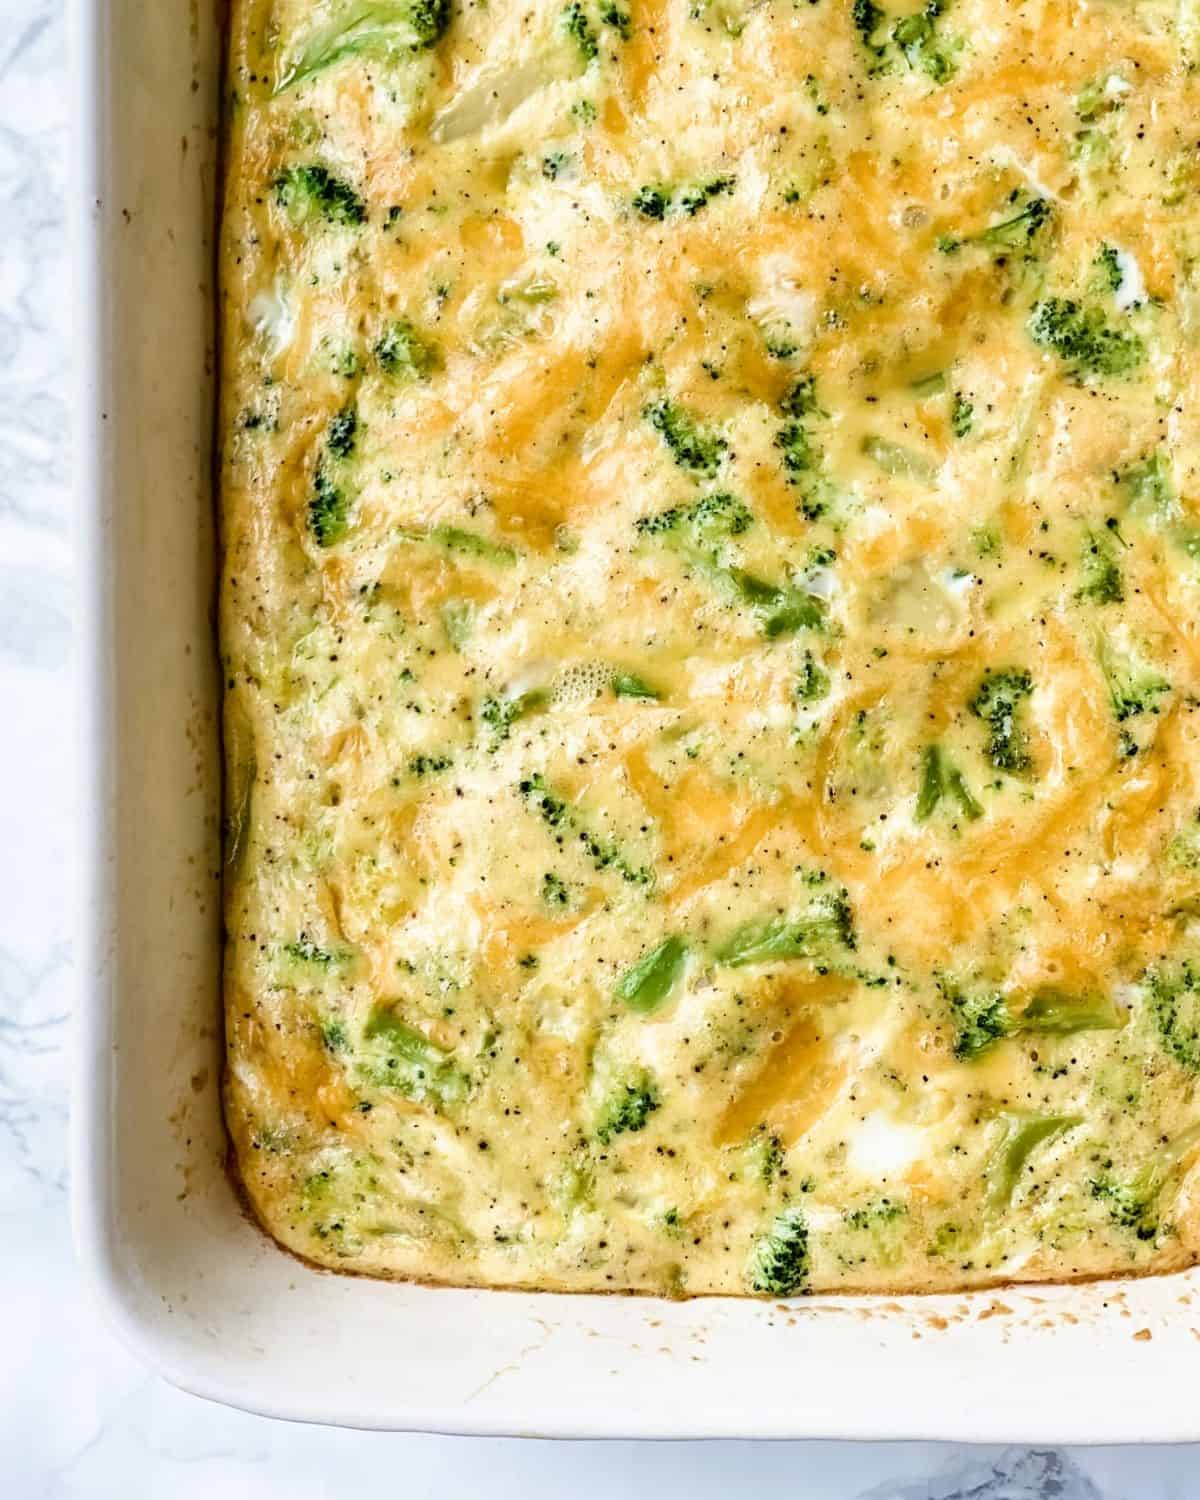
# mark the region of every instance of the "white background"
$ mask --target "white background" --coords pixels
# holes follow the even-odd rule
[[[208,1405],[169,1389],[125,1354],[88,1304],[73,1267],[67,1218],[65,1151],[67,1014],[72,994],[72,913],[67,902],[79,809],[74,804],[72,538],[67,408],[72,341],[65,219],[67,137],[72,125],[61,0],[0,0],[0,1308],[0,1500],[82,1497],[295,1500],[342,1496],[451,1500],[478,1493],[492,1500],[630,1496],[640,1500],[748,1496],[907,1500],[1186,1500],[1200,1497],[1200,1449],[1121,1449],[1060,1452],[952,1448],[933,1445],[565,1444],[374,1435],[287,1426]]]

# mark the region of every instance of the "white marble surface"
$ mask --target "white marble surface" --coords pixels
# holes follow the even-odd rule
[[[0,0],[0,700],[6,707],[0,748],[0,1141],[0,1285],[4,1290],[4,1336],[0,1358],[0,1495],[6,1500],[124,1497],[317,1500],[342,1495],[545,1497],[631,1494],[698,1500],[731,1494],[886,1500],[1189,1500],[1200,1495],[1200,1449],[1118,1449],[1066,1452],[955,1449],[933,1445],[556,1444],[374,1435],[289,1426],[210,1406],[173,1390],[136,1364],[103,1326],[79,1286],[70,1248],[65,1160],[66,1062],[73,915],[66,901],[78,813],[64,792],[74,776],[70,724],[73,556],[69,504],[68,414],[62,398],[72,349],[64,213],[70,119],[61,0]]]

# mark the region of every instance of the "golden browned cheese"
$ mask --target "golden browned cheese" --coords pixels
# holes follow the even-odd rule
[[[1191,1263],[1200,1247],[1200,626],[1200,14],[1189,0],[642,0],[234,0],[223,267],[223,663],[227,693],[227,1113],[239,1171],[259,1220],[289,1250],[336,1268],[457,1283],[695,1294],[934,1289],[1163,1270]]]

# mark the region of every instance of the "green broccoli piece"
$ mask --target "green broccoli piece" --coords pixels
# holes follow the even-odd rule
[[[1131,512],[1146,519],[1173,520],[1178,508],[1168,457],[1161,448],[1116,477],[1116,481]]]
[[[779,409],[786,416],[797,419],[822,414],[818,405],[815,376],[808,374],[795,381],[779,402]]]
[[[882,70],[886,56],[886,42],[880,42],[877,38],[887,18],[886,12],[870,0],[851,0],[851,20],[862,44],[872,59],[868,71],[873,74]]]
[[[623,974],[615,987],[614,994],[629,1010],[642,1015],[652,1014],[659,1010],[670,996],[682,974],[687,955],[687,942],[680,936],[670,936],[653,948]]]
[[[1023,1171],[1035,1149],[1045,1141],[1081,1123],[1081,1116],[1045,1115],[1027,1111],[1001,1111],[996,1118],[1003,1126],[1000,1138],[984,1169],[985,1192],[989,1208],[996,1212],[1008,1206]]]
[[[1200,1075],[1200,969],[1187,959],[1177,964],[1155,967],[1146,971],[1142,983],[1157,1034],[1168,1054],[1188,1073]]]
[[[568,905],[570,899],[567,885],[555,872],[547,872],[542,876],[541,897],[544,904],[552,908],[560,908]]]
[[[1200,1126],[1191,1126],[1157,1150],[1153,1159],[1139,1170],[1130,1180],[1113,1176],[1111,1159],[1104,1163],[1101,1172],[1089,1181],[1090,1195],[1107,1206],[1112,1221],[1120,1228],[1132,1230],[1140,1241],[1154,1240],[1160,1232],[1159,1203],[1164,1190],[1200,1139]]]
[[[750,1256],[747,1271],[750,1286],[754,1291],[776,1297],[789,1297],[804,1292],[809,1274],[809,1247],[807,1222],[800,1208],[792,1205],[776,1215],[767,1232],[756,1244]]]
[[[548,703],[548,695],[545,691],[535,689],[508,697],[490,696],[484,699],[480,707],[480,718],[488,727],[492,735],[493,749],[509,737],[513,724]]]
[[[954,1029],[953,1052],[960,1061],[970,1061],[980,1056],[1001,1040],[1023,1034],[1067,1035],[1083,1031],[1118,1029],[1125,1024],[1125,1016],[1112,998],[1105,995],[1070,995],[1049,987],[1038,990],[1023,1011],[1014,1015],[1001,991],[985,989],[974,991],[965,990],[942,977],[937,984],[948,1004]]]
[[[398,320],[388,326],[376,344],[374,352],[382,369],[389,375],[408,380],[424,380],[437,368],[438,352],[435,346],[422,338],[408,320]]]
[[[1046,200],[1034,198],[1015,214],[972,236],[940,236],[937,247],[943,254],[953,254],[966,245],[983,246],[1004,254],[1030,247],[1040,231],[1052,217],[1051,207]]]
[[[989,728],[988,757],[998,770],[1018,774],[1028,770],[1032,763],[1028,750],[1028,737],[1018,721],[1021,706],[1033,692],[1033,681],[1028,671],[1014,668],[987,671],[968,706],[972,714],[985,722]]]
[[[398,528],[397,535],[405,541],[428,543],[439,546],[453,554],[458,554],[501,566],[510,566],[519,558],[516,549],[505,543],[496,542],[475,532],[448,524],[439,524],[428,529],[412,528]]]
[[[642,216],[650,220],[663,221],[670,205],[670,196],[667,190],[660,187],[645,185],[638,189],[632,200],[632,207]]]
[[[806,651],[795,681],[793,696],[798,703],[810,704],[821,700],[830,692],[831,682],[828,672],[816,661],[811,652]]]
[[[314,476],[314,489],[309,501],[307,516],[309,530],[318,546],[329,547],[342,539],[348,530],[349,514],[349,501],[343,489],[334,482],[324,467],[319,466]]]
[[[566,33],[574,42],[585,65],[591,63],[597,58],[599,51],[599,44],[597,36],[589,21],[580,0],[573,0],[561,13],[562,24]]]
[[[714,198],[732,190],[735,185],[735,178],[731,176],[723,176],[684,189],[679,196],[676,206],[688,216],[694,216]]]
[[[1141,364],[1145,356],[1145,348],[1140,338],[1135,334],[1110,326],[1097,308],[1083,306],[1072,298],[1051,297],[1036,303],[1027,327],[1034,342],[1056,354],[1075,376],[1085,378],[1128,375]]]
[[[984,230],[977,238],[980,244],[1005,250],[1013,250],[1027,247],[1052,217],[1051,206],[1045,199],[1033,198],[1017,214]]]
[[[336,470],[354,455],[359,427],[357,410],[351,405],[340,410],[331,420],[327,430],[324,453],[318,462],[313,481],[313,492],[308,503],[307,518],[308,528],[318,546],[331,547],[347,533],[349,522],[350,500],[344,487],[335,476]]]
[[[641,700],[656,701],[661,699],[662,693],[637,674],[626,672],[614,672],[611,681],[611,690],[616,698],[628,698]]]
[[[825,607],[820,599],[800,587],[772,585],[738,568],[721,570],[721,578],[738,601],[749,606],[758,617],[762,633],[770,640],[802,630],[823,630],[826,620]]]
[[[301,933],[298,939],[283,945],[282,953],[295,962],[315,965],[326,968],[338,963],[342,955],[330,949],[324,949],[310,940],[305,934]]]
[[[442,1106],[464,1099],[469,1087],[469,1079],[455,1064],[450,1054],[402,1020],[389,1008],[381,1008],[374,1011],[363,1029],[361,1049],[357,1051],[358,1073],[365,1083],[392,1089],[419,1103],[431,1101]]]
[[[930,483],[935,475],[935,468],[924,456],[910,449],[874,434],[867,434],[860,441],[860,451],[887,474],[921,483]]]
[[[450,0],[350,0],[335,9],[333,21],[313,32],[296,58],[283,68],[275,88],[276,95],[353,56],[393,61],[435,46],[448,27],[451,17]]]
[[[1103,243],[1096,257],[1095,266],[1101,284],[1106,291],[1115,292],[1119,290],[1124,280],[1116,249],[1109,245]]]
[[[914,816],[918,823],[926,822],[947,794],[957,803],[963,815],[973,822],[983,815],[983,810],[967,784],[961,772],[947,758],[937,744],[926,747],[922,755],[921,775]]]
[[[730,449],[728,441],[722,434],[700,424],[678,404],[664,398],[648,404],[643,410],[643,416],[662,439],[680,468],[701,478],[714,478]]]
[[[746,1149],[753,1176],[768,1187],[778,1178],[783,1168],[785,1152],[781,1137],[760,1124],[753,1133]]]
[[[1014,1034],[1015,1024],[1002,994],[997,991],[964,991],[940,979],[939,986],[950,1008],[954,1028],[953,1053],[959,1061],[970,1061],[980,1056],[997,1042]]]
[[[777,916],[744,924],[718,949],[715,956],[718,962],[731,967],[737,967],[798,959],[828,962],[830,957],[853,951],[857,947],[852,911],[846,890],[840,889],[820,892],[804,913],[794,918]]]
[[[974,417],[974,411],[973,404],[960,392],[954,392],[951,416],[951,428],[955,437],[961,439],[969,435],[972,430]]]
[[[343,407],[331,420],[326,435],[326,451],[333,457],[344,460],[352,457],[356,445],[359,425],[357,410],[352,406]]]
[[[1133,1231],[1139,1241],[1155,1240],[1159,1227],[1157,1212],[1157,1191],[1150,1181],[1140,1176],[1131,1182],[1125,1182],[1105,1171],[1090,1179],[1088,1185],[1092,1198],[1104,1203],[1114,1224],[1121,1228]]]
[[[573,833],[584,854],[598,871],[612,869],[628,883],[639,886],[653,886],[655,873],[647,867],[637,867],[630,864],[617,844],[599,838],[581,823],[577,813],[567,802],[552,791],[539,772],[518,782],[517,790],[532,812],[538,815],[554,835],[558,845],[565,845],[566,833]]]
[[[347,1052],[350,1044],[347,1030],[343,1022],[337,1018],[326,1018],[321,1024],[320,1031],[322,1043],[327,1050],[335,1055]]]
[[[923,72],[936,84],[942,84],[952,76],[955,70],[958,44],[942,36],[936,25],[946,6],[946,0],[928,0],[923,9],[898,21],[892,30],[892,37],[913,69]]]
[[[605,1099],[598,1116],[595,1128],[596,1139],[605,1146],[617,1135],[638,1132],[644,1128],[651,1114],[661,1106],[661,1099],[655,1082],[648,1073],[643,1072],[623,1082]]]
[[[1080,592],[1081,596],[1097,604],[1120,603],[1125,599],[1121,571],[1115,552],[1111,534],[1088,531],[1085,537],[1081,560],[1083,583]]]
[[[365,203],[349,184],[333,175],[323,166],[310,164],[290,167],[277,175],[273,182],[276,200],[293,224],[300,226],[314,219],[341,226],[357,226],[365,222],[367,216]]]
[[[1108,688],[1111,709],[1117,724],[1121,726],[1120,751],[1126,757],[1136,754],[1141,747],[1129,721],[1144,714],[1152,716],[1159,714],[1159,699],[1171,691],[1171,683],[1158,672],[1130,654],[1119,652],[1108,640],[1100,642],[1098,654],[1100,666]]]
[[[602,23],[614,29],[622,40],[628,40],[632,33],[632,23],[630,14],[611,0],[601,8],[600,17]]]
[[[675,506],[651,516],[639,518],[635,524],[639,535],[660,537],[676,536],[697,547],[714,549],[724,540],[744,534],[754,522],[751,513],[736,496],[728,492],[714,492],[686,506]]]

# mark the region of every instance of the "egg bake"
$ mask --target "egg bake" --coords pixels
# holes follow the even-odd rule
[[[258,1220],[283,1246],[325,1267],[462,1284],[689,1294],[941,1289],[1173,1269],[1197,1258],[1200,1035],[1200,474],[1199,8],[1187,0],[290,0],[233,0],[223,241],[222,629],[227,765],[227,1115],[237,1170]]]

